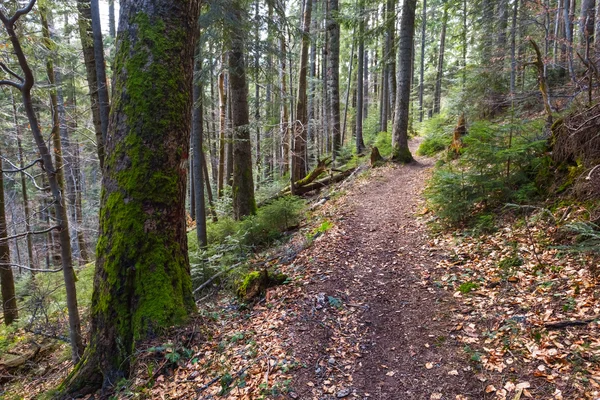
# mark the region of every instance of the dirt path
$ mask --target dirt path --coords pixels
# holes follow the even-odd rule
[[[420,159],[411,165],[386,167],[372,171],[369,179],[356,182],[331,213],[335,226],[315,245],[302,254],[296,264],[313,270],[313,279],[305,288],[305,293],[289,335],[295,358],[304,365],[294,377],[292,397],[322,399],[345,398],[396,399],[442,399],[483,398],[483,385],[476,380],[467,356],[453,337],[450,315],[455,305],[448,293],[434,288],[428,282],[430,272],[441,256],[429,247],[426,227],[417,218],[421,193],[432,161]]]

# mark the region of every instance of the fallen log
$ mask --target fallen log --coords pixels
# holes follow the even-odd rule
[[[355,167],[351,169],[347,170],[335,175],[330,176],[322,179],[310,184],[296,188],[296,194],[300,195],[308,193],[315,190],[320,189],[329,185],[342,181],[351,175],[355,171]]]
[[[307,175],[303,178],[299,180],[294,183],[295,188],[297,188],[308,185],[314,181],[319,178],[322,173],[326,172],[329,166],[333,162],[328,157],[322,160],[318,160],[317,166]]]
[[[597,320],[600,319],[600,315],[582,320],[569,320],[547,323],[544,324],[544,327],[549,330],[566,328],[572,326],[584,326]]]

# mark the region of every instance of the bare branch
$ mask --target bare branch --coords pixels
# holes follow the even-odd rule
[[[14,239],[27,236],[32,235],[47,233],[51,231],[56,229],[60,229],[60,226],[57,225],[43,230],[35,231],[30,231],[24,232],[4,238],[0,239],[0,242],[8,241]]]
[[[10,80],[0,80],[0,86],[4,85],[9,86],[11,86],[19,90],[21,90],[22,89],[22,85]]]
[[[28,14],[32,9],[36,2],[36,0],[30,0],[30,1],[27,6],[23,8],[16,11],[14,15],[10,18],[9,23],[13,24],[22,16]]]
[[[42,159],[37,159],[28,165],[21,168],[16,169],[12,170],[2,170],[0,167],[0,172],[5,173],[16,173],[24,171],[32,167],[37,163],[42,161]]]
[[[24,79],[16,73],[10,69],[7,65],[2,62],[0,62],[0,68],[1,68],[10,75],[14,77],[21,82],[24,82]]]
[[[43,191],[47,191],[50,189],[47,187],[40,187],[37,183],[36,178],[27,172],[25,171],[20,171],[22,172],[31,179],[35,187],[39,190]],[[1,156],[0,157],[2,159],[12,166],[13,168],[18,169],[20,168],[5,157]],[[43,168],[43,163],[42,165],[42,170]]]
[[[8,263],[0,263],[0,267],[13,267],[23,269],[34,272],[51,273],[61,272],[63,268],[55,269],[42,269],[30,268],[30,267],[18,264]]]

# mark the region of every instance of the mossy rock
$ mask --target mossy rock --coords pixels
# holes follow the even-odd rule
[[[237,284],[237,296],[244,301],[250,301],[260,295],[264,294],[268,288],[283,284],[288,278],[285,274],[271,272],[266,269],[262,269],[264,270],[248,272]]]

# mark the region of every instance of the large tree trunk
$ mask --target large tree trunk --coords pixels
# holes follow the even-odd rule
[[[232,178],[233,208],[234,218],[239,219],[256,212],[256,204],[254,194],[254,189],[250,135],[248,95],[248,90],[246,82],[245,51],[245,42],[246,34],[243,27],[242,10],[243,4],[240,0],[236,0],[233,5],[231,27],[231,48],[229,54],[229,71],[231,103],[231,113],[233,129],[233,165]]]
[[[296,105],[296,115],[294,125],[294,138],[293,143],[291,181],[292,183],[304,177],[307,171],[306,148],[307,150],[307,134],[306,128],[308,123],[307,94],[308,58],[310,40],[310,29],[312,9],[312,0],[307,0],[304,9],[299,75],[298,94]]]
[[[445,45],[446,39],[446,33],[448,17],[448,4],[444,1],[444,10],[442,20],[442,27],[440,39],[440,45],[439,49],[437,71],[436,78],[436,82],[434,94],[434,99],[433,114],[439,114],[441,107],[441,103],[442,83],[444,68]]]
[[[398,55],[399,62],[397,98],[396,99],[396,109],[392,137],[392,159],[397,162],[406,163],[412,161],[413,158],[408,147],[408,131],[410,99],[413,47],[416,0],[404,0],[400,25]]]
[[[11,324],[18,318],[18,312],[15,291],[15,287],[10,255],[10,247],[7,239],[8,233],[8,227],[6,222],[5,205],[3,177],[3,173],[0,172],[0,288],[2,299],[2,303],[4,322],[7,326]],[[2,160],[0,157],[0,170],[2,170]],[[1,157],[1,148],[0,155]]]
[[[91,0],[77,0],[79,32],[80,36],[90,98],[92,118],[96,140],[97,150],[101,169],[104,161],[104,143],[100,112],[100,104],[98,88],[98,83],[93,42],[93,35],[91,23]]]
[[[94,391],[102,386],[107,389],[127,376],[136,343],[173,325],[183,322],[195,307],[192,291],[188,257],[185,212],[185,192],[187,177],[185,162],[189,154],[193,60],[197,31],[198,4],[195,0],[157,0],[150,2],[127,0],[122,2],[122,14],[117,39],[113,96],[114,102],[106,147],[107,155],[104,168],[96,267],[92,300],[89,344],[83,358],[62,386],[64,397],[73,397]]]
[[[329,0],[327,27],[328,37],[328,85],[329,99],[331,118],[332,140],[332,157],[334,161],[340,149],[341,143],[341,129],[340,106],[339,79],[340,40],[340,26],[337,21],[339,10],[339,0]]]

